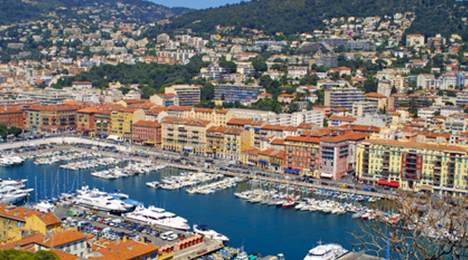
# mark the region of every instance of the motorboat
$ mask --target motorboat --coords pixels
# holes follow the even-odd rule
[[[81,190],[77,190],[78,195],[74,198],[72,200],[73,203],[87,208],[108,212],[115,214],[119,214],[130,211],[134,208],[134,205],[128,204],[120,200],[113,197],[106,192],[102,192],[95,188],[90,191],[88,186],[83,186]]]
[[[210,229],[205,225],[193,225],[193,229],[194,233],[202,235],[205,237],[216,240],[219,240],[224,242],[229,241],[229,238],[211,229]]]
[[[34,190],[32,189],[27,189],[25,190],[16,188],[11,186],[8,186],[1,189],[0,194],[1,196],[0,203],[7,204],[14,204],[18,203],[22,201],[28,197],[30,192]]]
[[[53,202],[44,200],[42,201],[41,201],[35,205],[34,204],[33,209],[44,213],[51,212],[53,212],[55,208],[55,206]]]
[[[307,255],[304,259],[305,260],[333,260],[341,258],[344,255],[348,253],[348,250],[344,249],[341,245],[337,244],[328,244],[322,245],[319,241],[319,245],[309,251]]]
[[[187,224],[187,220],[181,217],[177,216],[173,213],[165,211],[164,209],[151,206],[147,208],[143,206],[138,206],[134,211],[126,214],[125,215],[126,218],[140,221],[152,225],[157,225],[162,226],[167,228],[171,228],[181,230],[189,230],[190,226]]]
[[[146,182],[146,185],[154,189],[158,189],[160,185],[161,184],[157,181],[154,181],[150,182]]]
[[[248,260],[250,259],[248,255],[243,249],[242,247],[240,251],[234,260]]]

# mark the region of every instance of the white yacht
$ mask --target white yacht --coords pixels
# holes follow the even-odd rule
[[[144,222],[153,225],[157,225],[169,228],[177,229],[182,230],[189,230],[190,226],[187,224],[187,220],[181,217],[175,215],[174,213],[168,212],[161,208],[157,208],[153,206],[146,208],[142,206],[138,206],[135,211],[125,214],[127,218]]]
[[[23,188],[25,186],[24,183],[27,182],[27,179],[10,180],[11,179],[7,180],[0,179],[0,187],[9,186],[15,187],[18,188]]]
[[[337,244],[328,244],[322,245],[319,241],[319,245],[314,248],[310,250],[306,257],[305,256],[304,260],[333,260],[338,259],[347,253],[348,253],[348,250],[344,249],[341,245]]]
[[[3,188],[0,192],[1,197],[0,202],[0,203],[7,204],[15,204],[26,199],[29,194],[33,189],[29,189],[23,190],[24,189],[19,189],[9,186]]]
[[[121,213],[127,212],[134,208],[134,206],[123,202],[118,200],[111,196],[106,192],[102,192],[97,189],[89,190],[88,185],[81,188],[83,189],[77,190],[78,195],[72,199],[73,203],[89,208],[104,211],[118,214]]]
[[[160,187],[160,183],[157,181],[154,181],[150,182],[146,182],[146,185],[154,189],[158,189]]]
[[[33,209],[44,213],[51,212],[53,212],[55,208],[55,204],[49,201],[44,200],[40,202],[33,206]]]
[[[220,240],[224,242],[227,241],[229,241],[229,238],[211,229],[204,225],[193,225],[193,227],[194,233],[202,235],[205,237],[216,240]]]

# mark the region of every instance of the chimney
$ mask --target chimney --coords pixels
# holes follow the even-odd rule
[[[129,245],[128,248],[129,250],[133,250],[133,249],[131,245]]]

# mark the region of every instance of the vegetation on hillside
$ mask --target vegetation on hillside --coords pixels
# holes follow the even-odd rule
[[[0,24],[7,24],[17,22],[22,22],[42,19],[54,11],[60,18],[71,19],[88,19],[90,14],[84,13],[81,18],[76,12],[75,7],[83,7],[92,6],[96,9],[102,8],[107,11],[111,9],[119,10],[118,3],[129,4],[135,6],[131,9],[132,17],[127,17],[128,13],[124,12],[118,13],[112,13],[112,17],[105,17],[106,12],[100,12],[101,20],[106,18],[115,20],[119,19],[127,20],[131,19],[135,21],[146,22],[152,22],[174,16],[183,14],[192,10],[187,8],[170,8],[152,3],[152,2],[140,0],[107,0],[103,1],[91,0],[42,0],[32,1],[10,0],[0,0]]]
[[[102,89],[107,88],[110,82],[119,82],[124,85],[137,84],[141,90],[142,98],[147,98],[156,93],[164,93],[164,88],[173,84],[193,84],[208,85],[208,83],[201,79],[195,80],[193,78],[198,75],[201,68],[208,64],[204,62],[197,56],[192,58],[189,64],[185,65],[171,65],[152,63],[137,63],[136,65],[118,64],[117,66],[109,65],[105,65],[97,67],[93,67],[89,72],[83,72],[75,76],[61,78],[57,83],[51,86],[57,88],[70,87],[73,81],[88,81],[92,82],[93,86]],[[211,94],[207,90],[207,95]]]
[[[466,16],[467,6],[466,1],[444,0],[352,0],[348,1],[336,0],[259,0],[203,10],[195,11],[173,19],[172,23],[163,28],[168,31],[183,28],[190,28],[196,32],[215,32],[215,25],[228,26],[237,26],[240,34],[240,27],[259,29],[270,35],[280,31],[287,35],[307,32],[311,32],[316,29],[324,29],[323,19],[346,17],[352,16],[359,17],[390,15],[400,12],[413,11],[416,15],[416,19],[407,33],[422,33],[428,35],[439,33],[446,35],[453,33],[458,33],[468,40],[468,33],[467,26],[461,19]]]

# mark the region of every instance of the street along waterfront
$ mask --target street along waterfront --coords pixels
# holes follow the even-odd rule
[[[358,226],[349,214],[340,215],[326,214],[319,212],[298,211],[293,208],[286,209],[259,204],[252,204],[237,198],[232,194],[251,188],[249,183],[243,183],[234,188],[218,191],[210,195],[190,194],[183,189],[175,190],[155,190],[146,186],[146,182],[155,181],[166,175],[178,174],[181,170],[170,168],[157,172],[114,180],[106,180],[97,178],[90,175],[91,170],[71,171],[59,168],[59,164],[41,166],[35,165],[29,159],[21,167],[1,168],[0,173],[0,178],[7,179],[17,179],[24,178],[28,179],[27,187],[35,188],[31,195],[30,201],[47,197],[55,197],[60,193],[79,188],[83,185],[87,185],[107,191],[118,189],[127,194],[133,199],[143,202],[147,205],[153,205],[165,208],[169,211],[188,219],[190,225],[195,224],[205,224],[230,238],[229,246],[239,247],[243,246],[247,252],[255,252],[263,255],[283,253],[287,259],[302,259],[307,253],[309,249],[316,246],[318,241],[339,243],[349,250],[353,250],[352,244],[353,238],[349,232],[354,232],[360,230]]]

